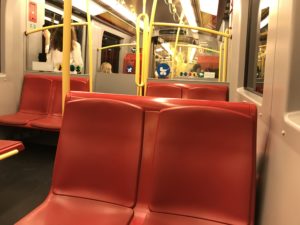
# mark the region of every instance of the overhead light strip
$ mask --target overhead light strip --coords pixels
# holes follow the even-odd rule
[[[197,27],[198,25],[196,21],[194,10],[191,4],[191,1],[189,0],[180,0],[183,11],[187,19],[190,26],[194,26]],[[196,30],[191,30],[194,32],[199,32]]]

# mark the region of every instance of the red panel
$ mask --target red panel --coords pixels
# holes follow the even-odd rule
[[[54,173],[53,183],[53,189],[56,194],[74,196],[98,200],[129,207],[131,207],[135,204],[137,188],[137,181],[142,142],[143,115],[143,110],[136,106],[121,102],[112,100],[88,99],[90,100],[81,100],[67,103],[57,151]]]
[[[35,23],[37,23],[37,4],[34,2],[29,2],[29,21]]]
[[[24,218],[15,224],[18,225],[63,225],[97,225],[101,224],[110,225],[127,225],[131,218],[133,214],[133,210],[129,208],[118,206],[111,204],[91,200],[65,196],[50,195],[46,201],[36,209]]]
[[[256,126],[251,117],[227,110],[208,107],[183,107],[164,110],[160,113],[157,135],[156,149],[155,149],[153,190],[150,206],[151,211],[164,213],[168,213],[216,221],[227,224],[253,224],[253,216],[255,180]]]

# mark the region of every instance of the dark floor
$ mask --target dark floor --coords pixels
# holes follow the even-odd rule
[[[19,154],[0,162],[0,225],[12,225],[42,202],[48,194],[50,187],[56,147],[54,146],[44,146],[42,145],[25,143],[25,151]]]

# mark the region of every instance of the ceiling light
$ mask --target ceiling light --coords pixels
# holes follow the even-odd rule
[[[48,3],[45,4],[45,9],[46,9],[50,11],[58,14],[62,16],[63,16],[64,13],[63,10],[59,9],[60,8],[55,7],[52,5]],[[82,19],[78,17],[72,15],[72,17],[71,17],[73,21],[79,22],[83,20]]]
[[[120,14],[125,18],[130,21],[136,24],[136,21],[137,17],[135,13],[131,12],[131,10],[124,5],[120,3],[115,0],[99,0],[103,3],[110,7],[114,10]],[[141,20],[140,22],[140,26],[143,30],[144,26],[144,24]]]
[[[270,7],[271,3],[271,0],[261,0],[260,4],[260,8],[261,10],[266,8]]]
[[[200,10],[203,12],[213,15],[217,16],[218,12],[219,0],[199,0]]]
[[[198,26],[196,20],[194,11],[190,0],[180,0],[183,11],[187,19],[190,26],[194,26],[196,27]],[[193,32],[197,32],[197,30],[192,30]]]
[[[170,43],[163,43],[161,44],[164,49],[170,54],[168,55],[172,55],[172,57],[174,53],[173,52],[170,47]]]

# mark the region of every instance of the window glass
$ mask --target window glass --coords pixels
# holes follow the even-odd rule
[[[266,55],[268,34],[269,14],[270,8],[269,10],[270,0],[252,0],[250,5],[249,16],[247,48],[246,65],[246,70],[245,72],[246,76],[245,83],[245,87],[249,90],[255,92],[259,94],[263,94],[265,73],[265,69]]]

